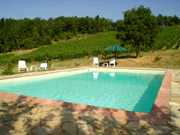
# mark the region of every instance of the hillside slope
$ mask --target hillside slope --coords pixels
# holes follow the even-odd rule
[[[102,33],[91,35],[87,38],[79,40],[75,40],[64,42],[59,43],[41,47],[27,54],[25,54],[18,56],[15,57],[15,61],[17,59],[23,59],[27,61],[41,61],[46,59],[46,57],[50,58],[51,59],[65,59],[78,58],[86,56],[92,56],[101,54],[105,47],[106,47],[113,44],[117,44],[120,42],[114,37],[116,36],[116,32],[104,32],[106,33]]]
[[[81,36],[72,40],[64,41],[46,46],[43,46],[35,49],[29,50],[22,50],[14,52],[8,53],[0,54],[0,71],[1,73],[5,70],[13,69],[11,68],[15,65],[17,65],[17,61],[21,59],[26,61],[28,65],[36,64],[39,65],[39,63],[46,61],[47,57],[51,60],[49,64],[52,65],[51,69],[56,69],[60,67],[69,68],[67,67],[87,66],[91,66],[92,62],[92,57],[97,56],[101,59],[107,58],[107,60],[115,55],[111,55],[107,50],[105,53],[104,48],[113,44],[121,44],[115,37],[117,32],[105,32],[103,33],[94,34],[90,35],[86,35],[85,38]],[[120,59],[117,58],[118,66],[123,67],[123,66],[128,67],[133,67],[131,66],[140,67],[150,67],[173,68],[180,68],[180,65],[177,63],[180,63],[180,49],[175,49],[180,43],[179,38],[180,40],[180,26],[166,26],[168,27],[163,27],[162,32],[158,36],[158,37],[153,45],[153,49],[157,51],[151,51],[147,52],[141,52],[141,57],[137,59],[134,58],[135,54],[133,51],[129,57],[129,53],[119,54],[118,55]],[[129,49],[127,45],[123,46],[127,49]],[[14,68],[15,73],[18,70]],[[102,58],[101,54],[104,54]],[[158,61],[154,60],[157,59]]]
[[[157,50],[163,48],[164,48],[168,49],[173,47],[179,40],[180,43],[180,25],[175,25],[177,26],[167,26],[162,28],[162,31],[158,36],[154,44],[153,45],[153,49]]]
[[[41,47],[27,54],[25,54],[15,57],[13,60],[17,62],[18,59],[23,59],[30,62],[31,61],[39,61],[46,60],[47,56],[50,59],[65,59],[80,58],[86,56],[93,56],[98,55],[104,53],[108,53],[103,51],[105,47],[106,47],[113,44],[119,44],[119,41],[115,39],[116,33],[117,32],[104,32],[106,33],[102,33],[91,35],[90,35],[86,38],[82,39],[72,40],[68,41]],[[176,25],[178,26],[167,26],[162,28],[162,31],[158,36],[155,42],[152,47],[152,49],[156,50],[164,48],[168,49],[171,48],[179,42],[180,38],[180,25]],[[132,47],[128,48],[125,44],[125,48],[133,50],[135,49]]]

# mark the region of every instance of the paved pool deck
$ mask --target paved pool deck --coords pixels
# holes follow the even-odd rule
[[[42,106],[51,107],[68,110],[75,111],[82,113],[87,113],[101,116],[100,115],[113,117],[119,119],[123,119],[136,121],[140,121],[142,120],[154,125],[167,125],[170,113],[169,104],[169,95],[171,87],[171,72],[170,70],[158,69],[137,69],[139,68],[134,69],[115,68],[114,70],[124,70],[132,71],[131,70],[137,71],[136,70],[141,71],[139,70],[146,71],[166,71],[166,73],[156,99],[153,105],[152,109],[150,113],[146,113],[134,112],[127,111],[115,109],[98,107],[80,104],[71,103],[58,101],[39,98],[8,93],[2,92],[0,92],[0,99],[2,99],[6,100],[6,99],[21,103],[21,102],[25,102],[29,104],[33,104]],[[0,78],[0,79],[4,80],[5,79],[10,79],[15,78],[15,79],[23,77],[30,77],[40,75],[56,73],[72,72],[76,71],[92,69],[93,68],[86,67],[84,68],[69,69],[63,70],[53,71],[41,72],[37,72],[21,74],[16,75],[12,76],[5,76]],[[100,68],[96,68],[97,70],[102,69]],[[111,69],[108,70],[113,70],[111,67]]]

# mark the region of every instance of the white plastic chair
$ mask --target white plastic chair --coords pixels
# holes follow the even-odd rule
[[[115,66],[115,58],[111,58],[110,62],[109,63],[109,68],[112,64],[114,68]]]
[[[39,70],[43,69],[46,70],[47,68],[47,63],[41,63],[39,69]]]
[[[28,71],[28,67],[26,66],[26,62],[23,60],[19,60],[18,63],[18,72],[22,71],[20,70],[22,69],[26,69],[24,70]]]
[[[96,64],[99,68],[99,62],[97,57],[96,57],[94,58],[93,59],[93,68]]]

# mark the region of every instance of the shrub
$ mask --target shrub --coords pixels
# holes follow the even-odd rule
[[[47,35],[42,37],[41,36],[40,44],[42,45],[46,45],[51,44],[51,37]]]
[[[156,56],[155,58],[155,62],[157,62],[161,60],[161,57],[160,56]]]
[[[177,43],[176,49],[179,49],[180,45],[180,39]]]
[[[57,35],[54,37],[54,41],[56,42],[60,40],[59,39]]]
[[[81,64],[79,62],[75,62],[74,64],[75,66],[79,66]]]
[[[25,49],[28,49],[36,47],[36,42],[31,38],[26,38],[28,39],[24,39],[21,43],[21,47]]]
[[[11,53],[9,54],[4,54],[0,55],[0,66],[2,66],[8,62],[6,61],[8,61],[15,55]]]
[[[13,74],[13,71],[14,65],[11,61],[7,61],[9,62],[5,63],[4,68],[4,70],[2,74],[5,75],[9,75]]]

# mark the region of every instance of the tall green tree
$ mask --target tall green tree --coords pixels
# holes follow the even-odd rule
[[[160,14],[157,16],[158,25],[163,26],[164,24],[163,16],[164,15]]]
[[[178,17],[175,15],[174,15],[171,20],[173,22],[176,24],[180,23],[180,21],[179,17]]]
[[[140,53],[140,50],[142,50],[142,48],[147,47],[152,45],[156,38],[160,29],[160,27],[158,24],[157,19],[154,15],[153,17],[151,10],[149,8],[145,8],[142,6],[140,6],[140,7],[129,10],[124,12],[124,20],[119,23],[119,25],[117,29],[118,31],[116,38],[123,42],[125,44],[129,44],[133,45],[136,49],[136,57],[138,57]]]

